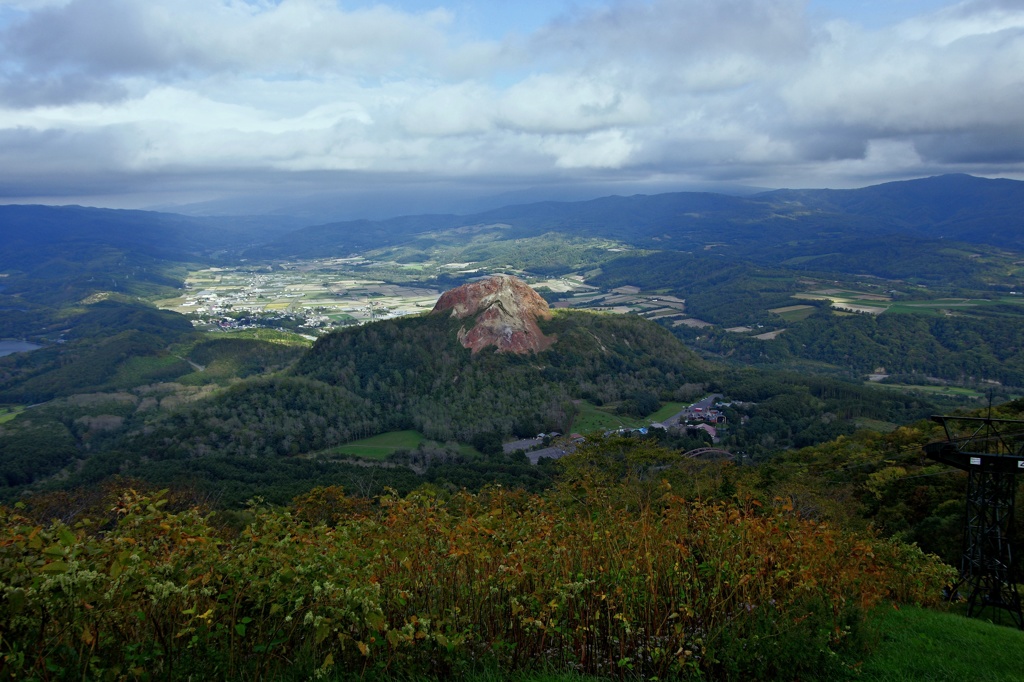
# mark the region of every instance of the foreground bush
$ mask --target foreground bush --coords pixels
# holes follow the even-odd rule
[[[0,512],[0,674],[13,679],[258,679],[393,675],[453,675],[483,666],[522,670],[542,664],[611,676],[794,678],[803,671],[826,674],[856,653],[861,612],[882,600],[929,602],[949,577],[944,567],[911,547],[845,533],[797,518],[790,510],[687,501],[665,492],[641,508],[617,503],[621,491],[610,485],[574,499],[558,493],[537,495],[493,489],[476,495],[383,497],[374,505],[350,501],[330,490],[318,490],[284,510],[252,508],[251,524],[231,534],[197,511],[167,512],[162,497],[125,490],[113,506],[117,520],[38,526],[9,510]]]

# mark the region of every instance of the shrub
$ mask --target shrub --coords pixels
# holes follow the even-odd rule
[[[750,504],[689,502],[664,489],[652,505],[621,504],[620,483],[593,487],[576,500],[562,492],[538,495],[492,488],[477,494],[457,493],[443,499],[428,490],[379,498],[375,505],[342,499],[337,489],[320,489],[297,501],[297,510],[251,507],[248,526],[234,533],[197,510],[168,511],[164,496],[125,490],[111,510],[117,522],[37,525],[12,510],[0,510],[0,676],[13,679],[273,678],[333,674],[451,675],[482,666],[527,670],[542,661],[551,666],[610,676],[788,677],[841,667],[847,653],[858,650],[860,613],[884,599],[921,602],[938,599],[947,575],[936,561],[905,545],[847,533],[798,518],[785,504],[769,510]]]

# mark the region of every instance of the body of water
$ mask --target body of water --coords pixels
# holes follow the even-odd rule
[[[42,348],[40,345],[18,340],[0,340],[0,357],[2,357],[13,353],[30,351]]]

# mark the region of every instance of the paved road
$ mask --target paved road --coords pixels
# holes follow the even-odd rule
[[[536,465],[542,457],[554,459],[558,459],[568,454],[571,454],[575,449],[571,446],[566,447],[553,447],[545,448],[528,452],[526,454],[532,464]]]
[[[503,451],[507,454],[514,452],[517,450],[528,450],[542,444],[543,440],[539,438],[529,438],[503,444]]]
[[[542,444],[543,440],[536,438],[531,439],[525,439],[503,444],[503,450],[506,454],[514,452],[518,450],[524,450],[531,463],[536,465],[542,457],[557,459],[574,451],[574,446],[570,444],[566,446],[558,446],[529,450]]]

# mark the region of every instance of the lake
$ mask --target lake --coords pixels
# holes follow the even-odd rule
[[[0,357],[2,357],[13,353],[30,351],[42,348],[40,345],[18,340],[0,340]]]

